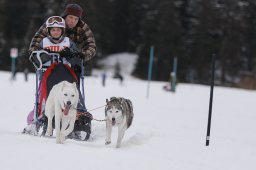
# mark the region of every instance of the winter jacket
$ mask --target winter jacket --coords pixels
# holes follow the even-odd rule
[[[93,34],[88,25],[84,22],[80,20],[77,25],[77,26],[71,29],[66,29],[66,36],[70,38],[76,45],[78,49],[80,49],[85,61],[87,61],[91,59],[95,55],[96,51],[96,47],[95,40]],[[36,50],[40,49],[40,42],[41,42],[43,38],[47,37],[48,33],[47,31],[46,24],[43,24],[35,34],[30,44],[29,51],[30,55],[34,50]]]
[[[55,52],[59,52],[65,48],[67,47],[70,48],[71,52],[78,51],[78,50],[75,43],[67,37],[65,37],[59,42],[58,43],[51,41],[51,38],[47,37],[45,37],[40,43],[39,45],[40,49],[46,49],[48,51]]]

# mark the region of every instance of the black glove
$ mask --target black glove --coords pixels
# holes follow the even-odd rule
[[[73,53],[72,57],[75,58],[83,59],[82,58],[83,54],[80,52],[73,52]]]
[[[67,61],[73,66],[82,64],[81,63],[81,53],[79,52],[74,51],[69,48],[66,48],[64,49],[59,53],[61,57],[63,57],[67,59]]]
[[[51,56],[46,53],[42,53],[40,56],[42,63],[43,64],[51,60],[53,58]]]
[[[81,61],[82,61],[79,55],[73,55],[74,57],[70,59],[68,59],[68,62],[73,66],[80,66],[81,65]]]
[[[41,53],[40,54],[39,58],[37,57],[37,53],[32,53],[32,55],[30,59],[33,64],[36,68],[39,68],[40,66],[40,60],[42,64],[46,63],[46,62],[51,60],[51,56],[49,55],[47,54],[49,53],[43,52]]]
[[[61,51],[60,51],[59,55],[60,53],[60,57],[66,58],[67,60],[72,58],[73,53],[70,48],[67,47],[65,48]]]

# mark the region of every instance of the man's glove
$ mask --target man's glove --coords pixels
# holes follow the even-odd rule
[[[72,58],[73,54],[73,53],[70,48],[67,47],[65,48],[61,51],[60,51],[59,55],[60,53],[60,57],[66,58],[67,60]]]
[[[71,49],[66,47],[65,49],[64,49],[59,53],[61,57],[62,57],[66,58],[69,63],[74,66],[75,65],[80,65],[81,63],[81,53],[76,51],[71,50]]]
[[[73,54],[73,58],[77,58],[82,59],[83,54],[80,52],[74,52]]]
[[[68,62],[73,66],[80,66],[81,64],[81,58],[75,57],[68,60]]]

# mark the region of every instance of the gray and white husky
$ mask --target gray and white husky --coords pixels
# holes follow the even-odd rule
[[[113,125],[118,127],[118,137],[117,141],[116,146],[118,149],[121,145],[121,142],[124,136],[126,130],[131,126],[133,119],[134,115],[133,111],[133,107],[132,102],[128,99],[127,99],[120,97],[111,97],[110,100],[106,99],[107,104],[105,108],[106,124],[106,137],[105,144],[107,145],[111,143],[111,134]]]

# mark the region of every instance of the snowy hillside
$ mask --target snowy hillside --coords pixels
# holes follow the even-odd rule
[[[55,144],[55,139],[25,135],[20,133],[26,125],[26,117],[29,111],[33,108],[35,87],[35,75],[29,74],[29,82],[25,82],[22,74],[17,74],[17,80],[10,83],[10,72],[0,72],[1,81],[0,86],[1,91],[0,106],[0,170],[7,170],[81,170],[85,169],[96,170],[254,170],[256,166],[256,107],[255,103],[256,91],[216,87],[214,92],[213,113],[210,146],[206,148],[205,143],[210,88],[206,86],[185,84],[178,84],[176,94],[163,91],[164,82],[151,82],[149,99],[146,98],[146,92],[147,82],[135,79],[124,80],[122,87],[116,79],[107,78],[106,87],[102,87],[100,77],[85,77],[85,85],[86,105],[89,110],[105,105],[105,99],[114,96],[121,96],[132,100],[135,114],[133,125],[126,132],[121,148],[115,149],[116,135],[112,136],[112,144],[105,147],[105,123],[92,121],[92,131],[91,140],[84,142],[67,139],[63,145]],[[104,119],[104,107],[91,112],[96,119]]]
[[[130,75],[132,72],[136,63],[138,56],[136,54],[128,53],[118,53],[120,54],[116,54],[110,55],[103,59],[99,61],[98,60],[98,65],[102,66],[103,68],[109,72],[114,72],[115,67],[118,63],[120,65],[121,73],[121,74]]]

